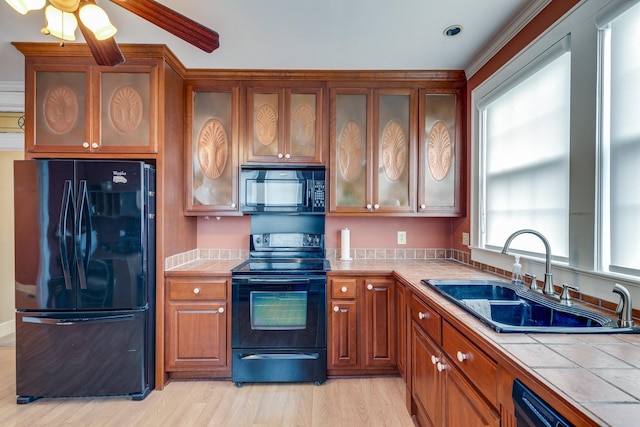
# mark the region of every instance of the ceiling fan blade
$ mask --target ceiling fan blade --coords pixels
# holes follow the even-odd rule
[[[150,22],[189,43],[207,52],[211,52],[219,47],[219,37],[218,33],[159,3],[153,0],[109,0],[114,3]]]
[[[97,40],[93,32],[83,24],[79,16],[79,12],[77,9],[74,13],[78,21],[78,25],[89,48],[97,64],[103,66],[114,66],[124,62],[125,59],[118,45],[113,37],[103,40]],[[95,3],[92,0],[91,3]]]

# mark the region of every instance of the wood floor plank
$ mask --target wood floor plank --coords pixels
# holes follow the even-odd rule
[[[24,405],[17,405],[15,391],[15,347],[0,347],[0,418],[3,426],[20,427],[93,426],[97,427],[162,426],[191,427],[214,426],[255,427],[290,426],[309,427],[355,427],[359,426],[406,427],[414,426],[405,407],[405,388],[403,380],[395,377],[332,379],[319,386],[312,384],[245,384],[240,389],[229,381],[173,381],[161,391],[153,391],[144,401],[133,401],[124,397],[43,399]]]

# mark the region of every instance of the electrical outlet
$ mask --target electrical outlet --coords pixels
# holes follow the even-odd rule
[[[402,245],[406,245],[406,231],[398,231],[397,234],[397,244]]]
[[[470,246],[470,237],[469,233],[465,232],[463,232],[462,235],[462,245]]]

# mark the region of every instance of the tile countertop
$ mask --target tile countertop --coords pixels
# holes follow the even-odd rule
[[[343,261],[331,259],[331,274],[350,274],[365,275],[393,273],[420,293],[434,305],[463,321],[471,333],[488,347],[508,357],[514,364],[530,374],[551,390],[602,425],[622,426],[637,425],[640,415],[640,334],[547,334],[497,333],[454,304],[419,283],[423,279],[504,279],[495,275],[452,260],[363,260]],[[230,274],[230,270],[243,260],[197,260],[166,272],[167,276],[180,275]]]

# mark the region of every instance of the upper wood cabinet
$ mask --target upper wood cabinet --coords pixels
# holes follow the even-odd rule
[[[331,212],[340,213],[415,213],[415,151],[417,136],[417,98],[415,89],[399,88],[395,89],[333,88],[330,93],[330,148]]]
[[[187,118],[186,123],[186,180],[187,184],[185,210],[188,215],[219,215],[238,214],[238,157],[239,135],[239,86],[231,84],[187,84],[186,95]]]
[[[315,84],[308,82],[297,86],[284,86],[278,83],[266,84],[262,86],[251,86],[247,88],[247,131],[244,158],[245,162],[260,163],[279,163],[283,162],[323,164],[323,121],[322,117],[323,93],[322,88]]]
[[[462,94],[460,90],[436,91],[420,90],[419,159],[418,212],[425,215],[440,216],[457,216],[462,214],[460,188],[461,168],[461,124],[463,119]]]
[[[39,57],[26,60],[26,93],[33,95],[26,99],[26,117],[33,119],[27,121],[25,132],[26,150],[31,153],[51,153],[146,154],[158,152],[157,124],[158,120],[158,65],[156,60],[128,61],[126,65],[115,67],[101,67],[92,65],[89,58],[53,58]]]

